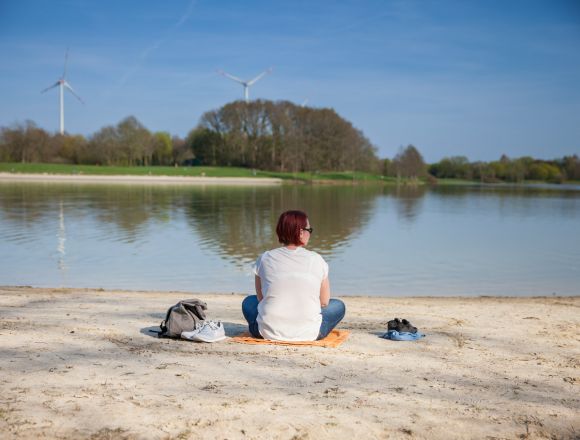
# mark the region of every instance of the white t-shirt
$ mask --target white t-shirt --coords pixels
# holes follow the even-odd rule
[[[254,272],[261,280],[263,297],[258,306],[258,314],[257,321],[260,333],[265,339],[289,341],[314,341],[318,336],[322,319],[320,301],[320,289],[322,281],[328,276],[328,265],[320,255],[315,252],[299,247],[293,250],[284,247],[280,247],[263,253],[257,260]]]

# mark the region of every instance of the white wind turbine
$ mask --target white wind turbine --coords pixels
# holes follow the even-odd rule
[[[80,102],[84,104],[84,101],[76,93],[69,84],[66,80],[67,67],[68,57],[68,48],[65,57],[64,69],[62,77],[54,84],[41,91],[43,93],[49,90],[58,86],[60,87],[60,135],[64,134],[64,88],[67,88]]]
[[[249,88],[260,79],[267,74],[272,72],[273,68],[269,68],[269,69],[261,73],[257,76],[249,81],[245,81],[239,78],[229,74],[221,70],[218,71],[218,73],[241,84],[244,88],[244,95],[246,103],[250,102],[249,101]]]

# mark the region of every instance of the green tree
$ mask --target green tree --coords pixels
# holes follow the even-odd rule
[[[172,142],[172,148],[173,162],[174,166],[178,166],[180,164],[191,164],[194,157],[193,153],[190,148],[187,144],[186,141],[178,136],[173,136],[171,140]]]
[[[51,156],[44,161],[49,162],[78,164],[82,162],[86,153],[85,151],[87,142],[83,135],[70,135],[66,133],[62,135],[57,134],[52,137],[51,142]]]
[[[136,165],[149,165],[151,154],[151,134],[134,116],[130,116],[120,121],[116,128],[118,148],[122,150],[127,165],[131,166]]]
[[[389,176],[389,171],[391,167],[391,160],[387,158],[385,158],[380,160],[380,174],[383,176]]]
[[[535,161],[530,167],[529,174],[530,180],[536,180],[552,182],[559,182],[562,178],[562,174],[560,169],[555,165],[548,163],[544,161]]]
[[[214,166],[218,164],[217,157],[218,152],[222,143],[221,135],[216,132],[204,127],[197,127],[189,133],[185,141],[192,152],[194,157],[195,163],[201,165],[209,165]]]
[[[448,178],[471,179],[473,178],[473,171],[468,159],[464,156],[454,156],[452,157],[446,157],[437,163],[430,165],[428,169],[429,173],[438,178]]]
[[[152,135],[151,141],[152,143],[152,150],[151,165],[169,165],[172,163],[173,155],[173,146],[169,132],[157,132]]]

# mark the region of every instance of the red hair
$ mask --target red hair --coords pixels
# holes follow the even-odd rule
[[[279,242],[285,245],[295,245],[299,246],[303,244],[300,240],[300,231],[307,226],[307,215],[305,212],[297,210],[290,210],[282,213],[279,218],[276,229],[276,232],[278,236]]]

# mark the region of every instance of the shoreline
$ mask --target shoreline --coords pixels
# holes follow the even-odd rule
[[[481,438],[577,438],[580,431],[578,387],[580,383],[580,297],[342,297],[348,312],[339,328],[351,331],[348,340],[338,348],[241,345],[230,341],[208,344],[156,338],[148,331],[159,325],[168,307],[185,298],[196,297],[208,303],[208,318],[223,321],[228,337],[247,330],[239,306],[244,295],[202,293],[0,286],[0,372],[0,434],[3,438],[138,439],[142,438],[317,439],[352,437],[418,439]],[[394,342],[380,338],[388,320],[396,317],[408,319],[428,336],[417,342]]]
[[[281,185],[282,179],[275,178],[237,177],[209,177],[187,176],[156,176],[150,175],[146,176],[128,175],[98,175],[78,174],[72,175],[41,173],[43,174],[25,173],[12,173],[0,172],[0,181],[13,182],[70,183],[75,183],[136,184],[191,185],[232,185],[236,186],[247,185]]]
[[[580,189],[580,182],[575,181],[560,183],[554,183],[533,181],[518,183],[509,182],[487,183],[476,181],[471,181],[448,179],[443,179],[433,185],[423,182],[412,184],[405,182],[399,184],[392,181],[358,179],[354,180],[346,179],[314,179],[310,180],[298,179],[286,179],[271,177],[224,177],[190,176],[150,175],[130,175],[116,174],[112,175],[90,174],[62,174],[45,172],[33,173],[25,173],[0,171],[0,182],[64,183],[113,184],[143,184],[176,185],[208,185],[253,186],[261,185],[270,186],[286,184],[339,185],[357,185],[414,186],[469,187],[490,187],[515,188],[524,187],[555,190],[562,189]]]
[[[207,292],[182,290],[144,289],[131,289],[112,287],[86,286],[79,286],[75,287],[67,286],[33,285],[4,284],[0,286],[0,292],[5,289],[11,290],[26,289],[33,291],[42,291],[49,290],[62,293],[70,292],[117,292],[138,295],[144,294],[167,295],[179,294],[184,295],[197,295],[238,296],[243,297],[249,294],[248,292],[216,291]],[[578,294],[534,295],[495,295],[491,294],[471,295],[412,295],[408,296],[396,295],[347,294],[338,292],[333,293],[333,297],[342,298],[353,298],[373,300],[381,300],[385,299],[400,300],[444,300],[448,299],[453,300],[483,300],[488,299],[501,301],[502,300],[516,301],[521,300],[542,300],[580,298],[580,290]]]

